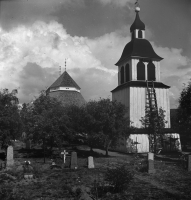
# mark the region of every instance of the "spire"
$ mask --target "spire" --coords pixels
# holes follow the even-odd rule
[[[140,9],[138,1],[135,3],[136,7],[135,6],[136,17],[134,23],[132,24],[130,28],[130,32],[132,32],[137,29],[140,30],[145,30],[145,25],[140,19],[139,15]]]
[[[65,60],[65,72],[66,70],[66,58]]]

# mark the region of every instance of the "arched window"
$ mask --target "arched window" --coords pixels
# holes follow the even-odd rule
[[[130,81],[130,74],[129,69],[130,71],[129,67],[129,64],[127,63],[125,67],[125,72],[126,72],[125,76],[126,78],[126,82]]]
[[[139,61],[137,65],[137,80],[145,80],[145,66],[143,62],[141,61]]]
[[[121,69],[121,84],[125,83],[124,82],[124,66],[122,66]]]
[[[138,32],[138,38],[143,38],[142,35],[142,31],[140,29]]]
[[[153,61],[150,61],[147,66],[147,72],[148,76],[147,74],[148,80],[149,81],[155,81],[156,80],[155,71],[155,65],[151,62]]]

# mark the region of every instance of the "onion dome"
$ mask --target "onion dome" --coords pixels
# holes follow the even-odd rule
[[[133,23],[130,28],[130,32],[132,32],[137,29],[140,30],[145,30],[145,25],[140,19],[139,14],[140,8],[138,7],[135,8],[136,13],[136,17],[134,22]]]
[[[159,61],[163,59],[163,58],[157,55],[154,50],[152,46],[148,40],[144,39],[136,39],[136,38],[127,43],[122,53],[121,57],[117,63],[115,65],[119,66],[122,63],[126,61],[130,58],[134,57],[135,58],[142,58],[151,60],[155,60]]]

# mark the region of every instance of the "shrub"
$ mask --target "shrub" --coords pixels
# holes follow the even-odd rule
[[[112,169],[107,169],[107,171],[105,177],[105,181],[106,181],[112,186],[113,186],[115,192],[121,192],[125,190],[126,189],[133,178],[134,174],[131,170],[130,172],[129,169],[127,169],[125,165],[122,165]]]

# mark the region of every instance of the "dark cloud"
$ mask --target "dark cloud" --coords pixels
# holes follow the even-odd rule
[[[23,69],[20,74],[19,81],[20,86],[19,91],[19,96],[22,102],[21,103],[30,101],[31,100],[35,97],[33,96],[38,96],[41,90],[43,90],[50,86],[56,79],[58,76],[58,72],[51,68],[43,68],[35,63],[27,63],[27,64]]]

